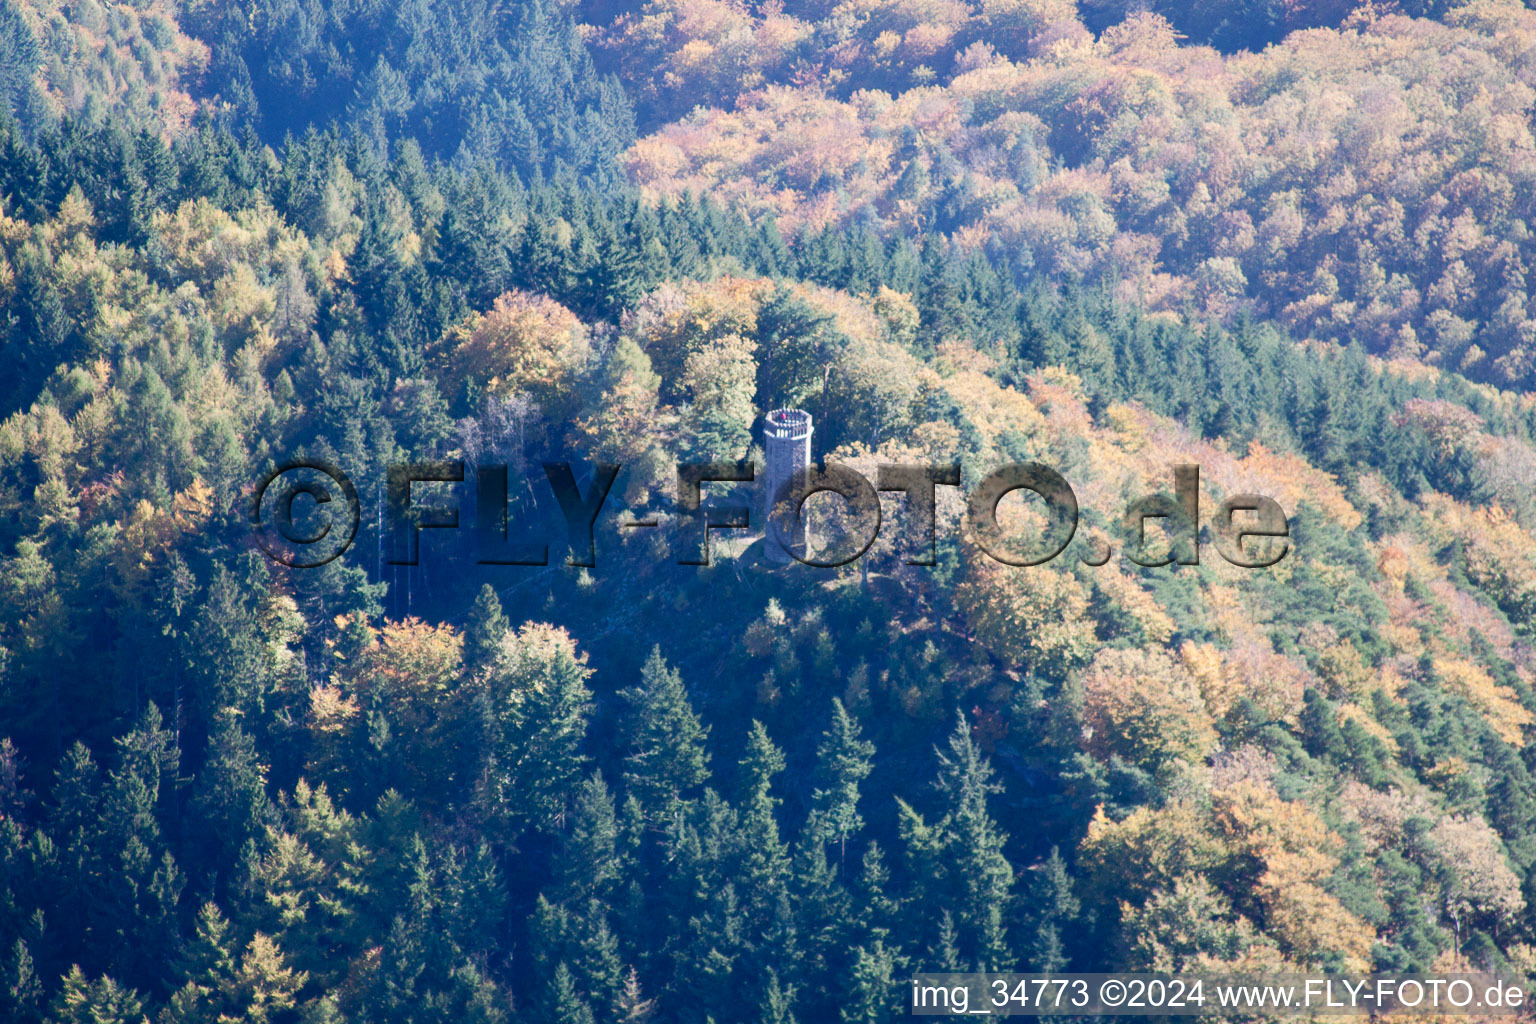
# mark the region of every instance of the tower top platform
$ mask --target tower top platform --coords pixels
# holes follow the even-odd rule
[[[777,440],[800,440],[810,437],[812,430],[812,418],[810,413],[797,409],[778,409],[768,413],[765,420],[765,436]]]

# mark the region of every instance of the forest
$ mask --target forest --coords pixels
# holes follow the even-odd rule
[[[1536,492],[1536,13],[1513,1],[963,0],[0,0],[0,1020],[22,1024],[874,1024],[906,1016],[906,980],[922,971],[1505,972],[1536,980]],[[781,407],[813,414],[814,456],[876,478],[879,464],[958,465],[962,487],[939,487],[934,565],[911,565],[905,499],[885,493],[879,541],[840,568],[767,564],[761,527],[714,532],[709,565],[682,564],[677,463],[764,460],[764,415]],[[1268,568],[1129,561],[1119,512],[1197,464],[1204,515],[1239,493],[1273,497],[1290,520],[1289,554]],[[253,543],[249,509],[257,481],[293,458],[331,463],[356,483],[363,511],[349,550],[317,569],[282,565]],[[1051,564],[1015,568],[986,555],[969,525],[964,496],[997,467],[1025,461],[1060,471],[1081,503],[1077,540]],[[463,530],[422,530],[419,564],[393,564],[384,496],[392,464],[463,462],[465,482],[421,485],[414,500],[463,509]],[[473,552],[476,466],[508,466],[508,521],[554,524],[547,565],[477,565]],[[573,564],[541,463],[623,467],[596,524],[594,565]],[[1039,508],[1013,495],[999,509],[1011,532],[1039,530]],[[751,503],[749,488],[709,484],[710,504]]]

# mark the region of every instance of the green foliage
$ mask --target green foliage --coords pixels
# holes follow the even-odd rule
[[[681,800],[707,779],[709,754],[705,744],[708,731],[695,715],[678,671],[668,666],[658,646],[653,648],[642,668],[639,685],[620,692],[627,706],[627,749],[624,761],[624,781],[628,790],[655,820],[663,821],[674,816]]]
[[[739,83],[687,63],[685,5],[583,33],[570,6],[450,1],[314,5],[276,0],[165,13],[75,5],[37,32],[32,6],[0,0],[0,1017],[20,1023],[714,1021],[718,1024],[893,1020],[911,970],[1155,969],[1230,961],[1423,971],[1452,955],[1484,967],[1520,962],[1536,941],[1536,420],[1529,397],[1470,382],[1454,361],[1377,361],[1359,344],[1303,343],[1234,304],[1145,309],[1141,279],[1070,261],[1078,236],[1030,249],[985,234],[995,195],[1060,187],[1065,174],[1118,183],[1108,137],[1077,138],[1028,114],[977,137],[1008,188],[990,194],[942,118],[921,131],[893,121],[881,140],[893,190],[884,206],[837,191],[837,145],[773,185],[798,195],[835,197],[815,221],[778,222],[681,189],[640,190],[624,182],[668,153],[632,142],[629,89],[653,117],[705,77],[710,96],[734,95]],[[816,416],[816,454],[873,475],[881,462],[959,462],[966,485],[1007,461],[1043,461],[1061,468],[1084,499],[1078,540],[1048,575],[1000,567],[972,548],[953,488],[940,487],[938,565],[913,566],[887,541],[907,509],[889,505],[882,540],[860,563],[835,573],[761,572],[740,534],[718,533],[711,567],[676,566],[669,538],[676,460],[750,453],[766,410],[796,404]],[[828,70],[792,69],[829,39],[806,4],[719,13],[718,62],[765,81],[828,73],[828,89],[901,88],[1000,68],[983,37],[1032,76],[1081,51],[1106,61],[1136,41],[1110,32],[1094,47],[1079,40],[1078,14],[1047,3],[849,10]],[[508,530],[531,532],[550,510],[537,462],[567,457],[624,463],[596,530],[600,566],[474,566],[467,489],[459,535],[425,531],[420,566],[386,562],[385,464],[421,458],[514,466]],[[1199,565],[1087,567],[1076,546],[1114,533],[1112,503],[1165,485],[1167,463],[1202,462],[1202,521],[1232,492],[1272,488],[1285,499],[1292,552],[1275,570],[1235,571],[1218,561],[1208,530]],[[355,480],[362,520],[352,550],[321,570],[291,570],[249,548],[249,485],[292,455],[333,461]],[[1260,43],[1317,13],[1208,4],[1175,20],[1226,48]],[[77,31],[137,53],[119,91],[81,62],[78,104],[41,83]],[[1248,274],[1216,249],[1245,238],[1240,221],[1185,219],[1177,258],[1198,260],[1204,298]],[[1062,232],[1099,227],[1118,260],[1173,222],[1135,221],[1135,238],[1086,192],[1063,198]],[[195,124],[182,124],[174,69],[201,59],[184,29],[211,45]],[[1505,341],[1524,330],[1506,299],[1524,287],[1512,256],[1500,270]],[[1459,181],[1468,203],[1503,209],[1474,162]],[[1057,82],[1064,107],[1082,98],[1080,121],[1113,104]],[[595,38],[629,79],[599,74],[583,40]],[[651,532],[613,526],[654,515],[667,525]],[[1517,16],[1487,4],[1446,18]],[[1436,320],[1452,351],[1463,325]],[[1382,268],[1356,255],[1364,288]]]

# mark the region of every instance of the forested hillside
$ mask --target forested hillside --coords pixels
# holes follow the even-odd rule
[[[693,4],[0,2],[0,863],[0,1018],[17,1024],[875,1022],[904,1016],[905,979],[918,970],[1536,970],[1536,336],[1527,284],[1536,14],[1497,0],[1447,7],[1203,3],[1188,21],[1087,2]],[[912,566],[899,499],[870,553],[838,569],[766,565],[759,532],[716,531],[712,565],[690,566],[675,503],[678,461],[762,459],[763,413],[785,405],[814,414],[816,454],[875,476],[877,463],[959,463],[964,488],[939,488],[936,566]],[[597,525],[595,565],[570,566],[554,533],[547,567],[474,564],[473,486],[426,485],[419,501],[460,504],[466,529],[422,532],[420,565],[389,565],[383,496],[388,465],[414,459],[509,465],[515,520],[559,519],[540,461],[623,464]],[[1239,492],[1272,496],[1290,517],[1289,555],[1269,569],[1238,569],[1205,544],[1199,563],[1143,568],[1125,558],[1120,511],[1197,463],[1206,513]],[[351,550],[319,569],[287,568],[251,543],[250,502],[261,475],[293,456],[329,461],[358,484],[364,512]],[[981,552],[962,497],[996,467],[1024,460],[1055,467],[1082,505],[1079,539],[1050,565],[1014,569]],[[1026,533],[1041,519],[1012,497],[1004,521]]]
[[[1161,18],[1139,14],[1091,39],[1077,22],[1051,22],[1015,49],[991,35],[959,52],[942,83],[931,74],[895,95],[825,69],[804,83],[770,84],[724,98],[642,138],[625,156],[630,173],[652,196],[701,189],[777,219],[783,231],[873,224],[889,230],[949,232],[1021,277],[1069,276],[1113,285],[1122,300],[1135,306],[1226,315],[1241,307],[1276,320],[1298,337],[1360,343],[1379,355],[1417,359],[1503,386],[1528,387],[1536,380],[1533,317],[1525,282],[1530,258],[1533,74],[1527,54],[1536,34],[1536,15],[1519,6],[1477,2],[1448,12],[1443,22],[1358,14],[1345,30],[1300,32],[1263,52],[1230,56],[1184,44]]]

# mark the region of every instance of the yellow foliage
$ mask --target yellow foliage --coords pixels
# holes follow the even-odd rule
[[[309,712],[304,723],[310,742],[309,768],[313,771],[333,776],[346,770],[348,756],[347,737],[360,722],[361,706],[355,698],[346,694],[339,686],[322,684],[311,689]]]
[[[604,368],[608,379],[592,413],[576,424],[577,431],[585,440],[591,458],[632,465],[666,437],[673,418],[671,413],[659,407],[659,377],[652,369],[650,360],[632,338],[620,337]]]
[[[1218,738],[1194,677],[1162,648],[1142,648],[1102,650],[1082,677],[1083,701],[1084,747],[1102,758],[1115,753],[1131,763],[1153,771],[1172,759],[1199,763],[1214,746]]]
[[[19,8],[42,45],[43,66],[37,80],[44,87],[45,103],[56,112],[81,113],[89,102],[107,100],[111,114],[133,125],[142,125],[168,139],[188,129],[198,107],[188,90],[209,62],[208,45],[180,30],[174,6],[163,2],[141,3],[108,3],[106,18],[98,7],[90,18],[80,4],[45,0],[19,0]],[[151,29],[150,20],[160,23]]]
[[[1210,827],[1209,818],[1193,803],[1176,799],[1159,808],[1140,807],[1120,822],[1113,821],[1098,807],[1079,849],[1079,861],[1088,882],[1090,896],[1113,896],[1139,902],[1156,890],[1171,891],[1179,878],[1212,876],[1231,855],[1230,849]]]
[[[1095,645],[1094,623],[1087,614],[1088,604],[1084,588],[1074,576],[1054,566],[1019,568],[1005,566],[978,552],[972,552],[964,580],[956,587],[955,598],[977,640],[1007,664],[1038,666],[1051,672],[1081,664]]]
[[[1369,712],[1358,704],[1344,703],[1337,708],[1336,714],[1337,720],[1341,725],[1346,721],[1353,721],[1367,733],[1379,741],[1385,749],[1395,756],[1398,751],[1398,745],[1394,736]]]
[[[1368,970],[1374,931],[1348,911],[1321,886],[1337,867],[1342,842],[1306,804],[1282,800],[1269,785],[1246,778],[1213,792],[1216,828],[1255,872],[1243,882],[1264,906],[1266,929],[1299,961],[1316,964],[1326,953],[1341,955],[1348,970]]]
[[[1481,712],[1502,740],[1514,746],[1523,746],[1526,739],[1524,729],[1536,722],[1536,716],[1521,704],[1517,694],[1510,688],[1496,683],[1482,667],[1473,662],[1458,658],[1437,658],[1431,664],[1436,676],[1448,689],[1465,697]]]
[[[677,388],[689,357],[724,338],[750,339],[756,337],[758,313],[764,300],[772,293],[773,285],[771,281],[726,276],[707,282],[687,282],[681,285],[665,284],[649,295],[625,324],[626,334],[635,339],[651,360],[666,386]]]
[[[462,664],[463,639],[451,626],[432,624],[413,617],[385,623],[381,630],[361,625],[367,644],[340,672],[347,696],[375,694],[388,704],[392,720],[410,733],[424,732],[435,718],[442,703],[449,697]],[[344,710],[345,699],[326,696],[321,705],[333,711]]]
[[[940,391],[968,412],[969,419],[980,438],[979,458],[994,462],[998,459],[998,443],[1003,435],[1011,434],[1024,438],[1036,437],[1043,432],[1046,424],[1045,418],[1027,396],[1010,387],[999,385],[992,377],[975,369],[955,367],[954,372],[943,376],[933,375],[927,378],[929,386]],[[956,453],[952,448],[950,458]]]
[[[669,114],[709,103],[633,145],[628,166],[633,179],[650,195],[713,194],[756,215],[772,213],[786,233],[874,216],[888,228],[911,229],[943,183],[930,171],[940,160],[957,162],[975,205],[951,235],[1029,249],[1043,274],[1120,278],[1120,295],[1157,315],[1195,298],[1217,317],[1246,304],[1304,336],[1335,344],[1356,340],[1393,359],[1393,373],[1419,354],[1511,384],[1527,378],[1534,364],[1531,316],[1518,292],[1500,304],[1510,268],[1525,264],[1516,241],[1529,218],[1518,185],[1532,149],[1531,96],[1522,61],[1536,38],[1536,15],[1513,4],[1463,6],[1435,20],[1382,15],[1379,4],[1336,28],[1293,32],[1260,53],[1221,54],[1179,40],[1162,16],[1136,11],[1092,38],[1069,0],[891,0],[799,5],[794,28],[834,42],[818,51],[815,69],[783,70],[785,30],[766,41],[767,24],[787,20],[775,4],[756,17],[709,0],[656,0],[600,35],[645,86],[667,92]],[[1287,4],[1292,27],[1329,17],[1316,4]],[[1353,254],[1350,274],[1302,257],[1317,252]],[[984,41],[944,59],[966,39]]]
[[[1212,645],[1187,641],[1181,646],[1179,654],[1185,668],[1194,678],[1212,715],[1218,718],[1225,716],[1242,697],[1250,700],[1266,715],[1278,721],[1293,721],[1301,708],[1304,689],[1304,669],[1290,659],[1273,651],[1265,641],[1244,642],[1222,652]]]
[[[1371,670],[1353,644],[1347,638],[1322,645],[1316,655],[1316,670],[1326,684],[1330,696],[1361,696],[1372,679]]]
[[[172,502],[172,514],[178,528],[183,531],[199,529],[214,512],[214,495],[212,489],[199,478],[195,477],[188,487],[174,495]]]
[[[1367,971],[1371,965],[1371,948],[1376,939],[1374,930],[1347,910],[1339,901],[1307,876],[1307,864],[1294,854],[1278,853],[1268,863],[1256,884],[1256,894],[1265,907],[1265,927],[1292,955],[1306,963],[1317,965],[1328,954],[1340,955],[1346,971]]]
[[[1504,509],[1495,507],[1468,510],[1451,522],[1453,528],[1459,527],[1467,575],[1482,588],[1510,615],[1528,619],[1536,618],[1536,558],[1531,554],[1536,547],[1531,538]]]
[[[168,272],[197,284],[199,288],[210,292],[219,279],[235,271],[238,266],[261,270],[269,277],[275,276],[285,263],[302,257],[309,247],[306,238],[269,208],[238,211],[232,215],[208,199],[185,201],[174,211],[156,210],[150,222],[157,238],[165,250]]]
[[[61,202],[53,226],[61,238],[68,239],[78,234],[90,234],[96,226],[96,219],[91,205],[78,184],[74,184]]]
[[[1214,645],[1186,640],[1180,647],[1179,654],[1184,668],[1196,682],[1207,708],[1218,718],[1224,716],[1232,707],[1241,692],[1236,680],[1225,670],[1220,652]]]
[[[254,269],[249,264],[239,263],[215,282],[209,302],[209,315],[216,327],[238,337],[245,337],[256,334],[272,321],[276,308],[276,295],[274,289],[258,283]],[[261,347],[269,350],[272,344],[268,342]]]
[[[548,297],[515,290],[498,297],[489,313],[471,315],[466,321],[451,329],[429,354],[445,396],[452,402],[463,397],[466,382],[473,381],[489,394],[505,397],[526,393],[541,405],[546,415],[557,418],[570,400],[577,376],[586,368],[590,353],[589,329],[569,310]]]
[[[360,712],[360,707],[355,699],[345,696],[337,686],[321,685],[311,690],[310,713],[310,727],[315,732],[323,734],[333,734],[345,731],[350,720]]]
[[[1093,585],[1103,596],[1111,608],[1127,617],[1140,633],[1139,643],[1166,644],[1176,629],[1175,621],[1160,607],[1155,598],[1134,579],[1107,565],[1098,570],[1093,577]]]

